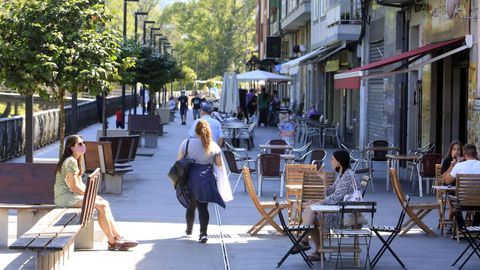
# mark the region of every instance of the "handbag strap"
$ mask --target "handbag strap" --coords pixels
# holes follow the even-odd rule
[[[352,177],[353,186],[354,190],[355,191],[359,190],[357,186],[355,177]]]
[[[190,138],[189,140],[188,138],[185,151],[184,156],[184,158],[186,158],[188,154],[188,150],[189,142]]]

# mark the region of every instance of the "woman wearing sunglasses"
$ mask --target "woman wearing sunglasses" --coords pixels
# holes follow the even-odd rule
[[[86,151],[86,147],[81,136],[77,135],[71,135],[66,139],[64,151],[56,168],[56,180],[54,188],[54,200],[57,207],[82,207],[83,196],[86,187],[81,178],[84,172],[84,168],[82,167],[84,155]],[[108,238],[108,250],[120,250],[125,251],[139,244],[138,242],[125,239],[118,231],[108,202],[99,196],[96,196],[95,207],[98,212],[98,221],[102,230]]]

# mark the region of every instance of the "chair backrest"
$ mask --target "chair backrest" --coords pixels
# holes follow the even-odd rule
[[[361,182],[360,186],[361,184],[362,197],[364,197],[366,190],[370,181],[370,177],[368,175],[364,175],[362,178]]]
[[[456,181],[456,196],[458,200],[458,203],[462,209],[473,208],[480,209],[480,174],[458,174]]]
[[[273,139],[275,140],[270,140],[269,143],[271,145],[288,145],[288,144],[285,140],[277,139]],[[270,153],[275,154],[285,154],[285,149],[270,149]]]
[[[375,161],[387,161],[386,155],[388,154],[388,151],[382,150],[375,150],[377,151],[373,151],[373,155],[372,160]],[[388,142],[389,141],[384,140],[376,140],[370,143],[369,142],[369,147],[388,147],[392,145]]]
[[[256,208],[262,215],[266,214],[255,192],[255,191],[251,177],[250,170],[248,167],[243,167],[242,172],[243,170],[243,176],[245,185],[248,193],[253,203]]]
[[[325,197],[325,188],[324,181],[316,171],[304,171],[303,174],[302,197],[301,196],[302,202],[302,206],[309,202],[323,200]]]
[[[285,169],[285,173],[286,185],[296,184],[301,185],[303,184],[303,172],[308,171],[316,171],[316,167],[315,165],[303,164],[287,164]]]
[[[88,176],[88,180],[86,184],[86,187],[82,204],[82,209],[80,219],[82,227],[83,226],[93,220],[93,218],[95,207],[95,202],[99,184],[99,180],[100,170],[98,167],[93,173]]]
[[[228,150],[224,150],[223,152],[228,166],[230,171],[234,173],[241,173],[240,169],[237,167],[237,163],[235,159],[235,157],[232,151]]]
[[[433,153],[433,151],[435,148],[435,144],[433,143],[429,143],[419,149],[417,150],[419,151],[416,152],[425,154],[428,153]]]
[[[395,168],[390,168],[389,170],[391,182],[392,182],[392,185],[397,198],[403,209],[407,209],[405,206],[407,201],[406,196],[403,191],[400,184],[398,177],[398,173]]]
[[[315,149],[311,151],[310,160],[310,164],[316,164],[317,168],[317,170],[322,166],[327,154],[325,150],[319,149]]]
[[[324,184],[326,189],[331,186],[332,186],[336,179],[336,173],[334,172],[326,172],[326,177],[324,179]]]
[[[280,167],[280,155],[276,154],[260,154],[260,172],[262,176],[271,176],[276,177],[281,176]]]
[[[427,153],[423,155],[421,159],[422,169],[420,173],[423,177],[436,177],[436,164],[441,163],[442,159],[442,155],[435,153]]]
[[[235,151],[235,147],[231,145],[231,144],[226,141],[224,141],[224,145],[225,145],[227,150],[234,151]]]

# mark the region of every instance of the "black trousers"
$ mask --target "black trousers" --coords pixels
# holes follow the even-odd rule
[[[207,235],[207,231],[209,220],[208,203],[203,203],[192,200],[190,203],[189,207],[187,209],[186,213],[187,231],[191,232],[193,228],[193,226],[195,219],[195,209],[197,209],[198,208],[200,224],[200,236]]]
[[[268,108],[264,108],[266,109],[259,109],[259,116],[258,125],[260,128],[261,123],[265,123],[264,124],[266,127],[268,124]]]

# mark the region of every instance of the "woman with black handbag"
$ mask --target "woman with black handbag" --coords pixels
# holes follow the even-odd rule
[[[185,158],[191,159],[196,162],[191,164],[189,170],[189,174],[187,186],[191,197],[186,213],[186,221],[187,225],[186,234],[191,236],[195,217],[195,209],[198,207],[200,224],[200,234],[199,241],[205,244],[208,240],[207,231],[209,220],[208,203],[213,202],[225,208],[225,202],[218,190],[217,181],[214,171],[214,166],[223,167],[220,148],[216,142],[212,141],[212,135],[208,122],[202,119],[198,121],[195,130],[196,137],[184,140],[181,145],[178,153],[177,160]],[[189,141],[188,151],[185,157],[187,141]]]

